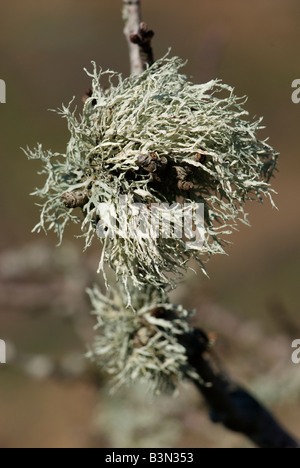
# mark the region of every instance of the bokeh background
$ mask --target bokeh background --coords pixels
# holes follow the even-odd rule
[[[91,83],[83,70],[93,60],[103,67],[129,74],[127,47],[122,33],[121,0],[11,0],[0,4],[0,76],[7,84],[7,103],[0,105],[0,149],[1,153],[0,192],[1,227],[0,238],[0,338],[8,342],[9,363],[0,367],[0,447],[250,447],[248,441],[211,423],[199,395],[189,386],[182,389],[177,400],[165,397],[149,402],[142,387],[110,397],[107,388],[107,376],[102,372],[98,374],[81,358],[93,336],[93,318],[89,318],[89,304],[82,290],[97,280],[94,273],[99,255],[97,246],[82,254],[83,241],[72,237],[79,232],[70,229],[62,247],[56,248],[56,238],[30,233],[38,218],[38,209],[29,193],[43,182],[37,173],[40,167],[37,162],[28,162],[20,148],[35,145],[37,141],[57,151],[63,151],[68,137],[65,122],[48,109],[54,109],[74,97],[80,109],[82,96]],[[298,0],[186,0],[143,0],[143,17],[157,33],[153,42],[156,57],[163,56],[170,46],[173,53],[188,60],[185,71],[196,82],[219,77],[235,87],[238,95],[249,95],[248,108],[252,115],[263,116],[267,130],[262,133],[281,154],[278,174],[274,183],[278,212],[267,204],[248,206],[252,228],[242,227],[232,237],[233,244],[228,250],[229,255],[213,259],[208,267],[211,280],[189,275],[185,284],[174,295],[174,299],[198,310],[195,322],[218,337],[216,349],[234,376],[246,385],[270,407],[290,431],[299,436],[300,367],[291,363],[291,341],[300,337],[299,308],[299,277],[300,257],[299,230],[300,106],[291,102],[291,82],[300,76],[299,50],[300,40],[300,4]]]

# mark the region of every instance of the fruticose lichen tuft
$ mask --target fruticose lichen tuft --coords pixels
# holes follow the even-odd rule
[[[88,292],[94,309],[93,313],[97,319],[97,325],[98,335],[89,356],[109,373],[114,376],[113,385],[115,389],[125,384],[129,385],[138,381],[146,383],[151,393],[172,392],[176,389],[177,383],[187,378],[199,381],[199,377],[188,361],[187,351],[184,345],[184,336],[191,332],[188,319],[193,314],[187,311],[181,306],[175,306],[169,303],[167,295],[148,288],[141,292],[136,289],[130,291],[132,303],[136,313],[126,307],[127,293],[124,289],[120,291],[115,290],[108,296],[102,295],[97,287]]]
[[[139,76],[125,79],[113,72],[98,72],[95,64],[91,76],[93,80],[91,96],[86,100],[80,117],[69,107],[63,106],[59,112],[67,121],[71,136],[64,155],[43,150],[40,144],[33,151],[27,150],[28,157],[40,159],[44,164],[43,173],[48,177],[45,186],[34,193],[42,199],[40,222],[35,229],[54,230],[62,241],[65,226],[70,222],[80,223],[87,248],[96,235],[96,227],[102,216],[99,204],[109,204],[117,211],[120,197],[127,196],[130,203],[181,203],[205,204],[205,225],[202,248],[188,249],[183,238],[152,238],[148,236],[119,237],[117,226],[112,235],[101,239],[104,248],[99,270],[107,262],[114,270],[123,283],[128,284],[128,277],[137,288],[151,284],[155,287],[174,287],[186,269],[189,258],[198,258],[201,264],[212,254],[223,253],[226,236],[239,221],[248,222],[243,207],[247,200],[262,200],[265,196],[272,199],[269,181],[276,166],[277,154],[266,141],[260,141],[256,135],[261,128],[261,120],[250,121],[244,107],[246,99],[236,97],[232,88],[218,80],[202,84],[193,84],[180,71],[183,65],[181,59],[164,57]],[[100,83],[108,77],[110,85],[105,90]],[[173,273],[173,280],[168,277],[168,271]],[[81,214],[73,210],[81,206]]]
[[[59,112],[67,121],[71,136],[65,153],[61,154],[43,150],[41,145],[26,152],[30,159],[39,159],[45,164],[42,172],[47,178],[45,186],[33,193],[41,198],[41,215],[36,231],[53,229],[62,241],[65,227],[70,222],[80,223],[87,248],[98,234],[103,247],[99,270],[103,271],[106,263],[114,269],[119,286],[111,290],[109,296],[103,296],[97,288],[89,292],[98,324],[98,335],[89,356],[114,376],[116,386],[144,379],[156,394],[166,389],[174,389],[177,382],[187,377],[194,379],[200,378],[189,363],[183,338],[192,332],[188,321],[190,314],[183,308],[170,304],[166,294],[169,288],[175,287],[185,272],[189,258],[197,258],[205,272],[202,262],[217,253],[224,253],[226,235],[236,228],[238,221],[248,223],[244,207],[246,200],[262,201],[265,196],[272,201],[272,191],[269,182],[276,167],[277,154],[267,142],[259,140],[258,132],[261,128],[261,119],[250,121],[244,107],[246,99],[236,97],[232,88],[217,79],[204,84],[193,84],[180,71],[183,65],[181,59],[164,57],[138,77],[123,78],[115,73],[98,71],[95,63],[92,74],[92,89],[84,104],[82,114],[78,116],[71,106],[63,107]],[[204,208],[202,215],[205,224],[200,228],[201,242],[192,242],[194,227],[184,230],[185,235],[168,235],[160,222],[170,217],[170,227],[178,234],[183,213],[188,213],[193,225],[197,224],[194,214],[201,203]],[[106,90],[101,84],[108,77],[109,86]]]

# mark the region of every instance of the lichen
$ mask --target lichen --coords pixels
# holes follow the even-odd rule
[[[43,174],[48,177],[45,186],[34,193],[42,199],[40,223],[34,229],[55,230],[61,242],[66,225],[70,222],[81,223],[86,248],[90,245],[96,234],[96,226],[101,217],[97,208],[101,202],[118,206],[120,196],[126,195],[132,203],[176,203],[180,199],[188,203],[205,203],[205,229],[202,249],[187,249],[184,239],[152,239],[140,236],[128,239],[110,238],[102,240],[104,246],[100,269],[108,262],[124,284],[130,276],[136,286],[148,284],[158,287],[175,286],[186,270],[188,258],[197,258],[201,264],[211,255],[224,252],[226,237],[236,226],[238,220],[248,223],[244,205],[247,200],[262,200],[264,196],[273,199],[269,181],[276,164],[277,154],[266,141],[260,141],[256,135],[261,128],[261,119],[250,121],[244,107],[246,99],[236,97],[232,88],[217,79],[204,84],[193,84],[180,71],[183,64],[179,58],[165,58],[157,62],[140,76],[125,79],[113,72],[98,72],[95,63],[92,74],[93,84],[91,95],[86,101],[79,117],[71,110],[72,104],[58,111],[67,121],[71,136],[64,155],[43,150],[41,144],[35,149],[26,151],[29,158],[39,158],[44,164]],[[78,192],[84,201],[81,215],[72,209],[72,201],[66,201],[66,197]],[[101,82],[108,76],[110,84],[109,89],[103,89]],[[175,276],[172,282],[167,274],[171,270]],[[143,155],[148,161],[148,165],[142,162]]]
[[[92,73],[87,72],[92,79],[92,86],[79,116],[72,102],[57,112],[67,121],[71,137],[63,154],[44,150],[40,144],[34,150],[26,149],[29,159],[40,159],[43,164],[42,174],[46,176],[45,186],[33,193],[41,199],[41,216],[35,230],[54,230],[62,242],[65,227],[71,222],[80,224],[87,249],[96,237],[103,247],[98,270],[103,272],[106,264],[114,269],[119,287],[113,287],[108,296],[102,295],[97,288],[89,292],[98,324],[97,337],[89,356],[113,375],[116,386],[143,379],[155,393],[176,387],[177,383],[187,377],[194,379],[200,378],[188,362],[187,352],[182,340],[191,331],[189,323],[190,314],[183,307],[170,304],[167,295],[168,290],[175,287],[185,274],[190,258],[197,259],[205,273],[204,263],[211,255],[224,253],[228,236],[239,222],[248,223],[245,203],[249,200],[262,202],[265,196],[274,205],[270,180],[275,169],[278,155],[268,142],[259,139],[262,119],[250,120],[245,108],[246,98],[238,98],[231,87],[216,79],[204,84],[194,84],[180,71],[184,63],[179,59],[166,56],[137,77],[123,78],[115,72],[98,70],[94,63]],[[164,235],[164,227],[160,227],[159,235],[154,235],[151,216],[166,220],[170,214],[173,233],[178,232],[184,212],[189,212],[195,227],[186,231],[185,235]],[[202,226],[198,227],[194,214],[200,205],[204,206]],[[200,234],[201,242],[191,242],[194,233]],[[140,221],[136,221],[136,205],[143,206],[138,211]],[[109,87],[104,89],[103,83],[108,77]],[[130,225],[129,234],[123,230],[126,224]],[[124,198],[126,209],[119,209]]]
[[[166,294],[149,288],[139,292],[136,288],[130,290],[132,304],[136,311],[135,313],[127,307],[127,293],[123,288],[119,289],[115,288],[109,295],[102,295],[98,287],[94,287],[89,293],[97,321],[97,336],[89,355],[98,365],[114,376],[112,383],[114,390],[125,384],[130,385],[138,381],[146,383],[151,393],[173,392],[180,381],[189,378],[199,381],[199,377],[188,361],[187,351],[184,345],[184,336],[191,332],[189,321],[192,314],[182,307],[170,304]]]

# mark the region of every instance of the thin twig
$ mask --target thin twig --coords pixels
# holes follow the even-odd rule
[[[129,49],[130,64],[131,74],[136,75],[143,73],[144,68],[139,48],[134,44],[130,41],[130,36],[138,31],[141,20],[141,0],[123,0],[124,5],[123,10],[123,18],[125,23],[124,32],[126,38],[128,43]]]
[[[146,69],[147,65],[153,65],[153,53],[151,45],[151,40],[154,36],[154,32],[148,29],[146,24],[142,23],[141,6],[141,0],[123,0],[123,17],[125,25],[124,32],[129,47],[129,51],[131,74],[135,75],[139,75]]]

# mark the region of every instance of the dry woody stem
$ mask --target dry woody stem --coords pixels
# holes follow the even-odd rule
[[[141,0],[123,0],[124,7],[123,8],[123,16],[125,25],[124,28],[124,33],[128,43],[129,51],[131,74],[134,75],[139,75],[145,70],[147,66],[151,66],[154,62],[151,41],[154,35],[154,31],[148,30],[147,24],[142,22],[141,7]]]

